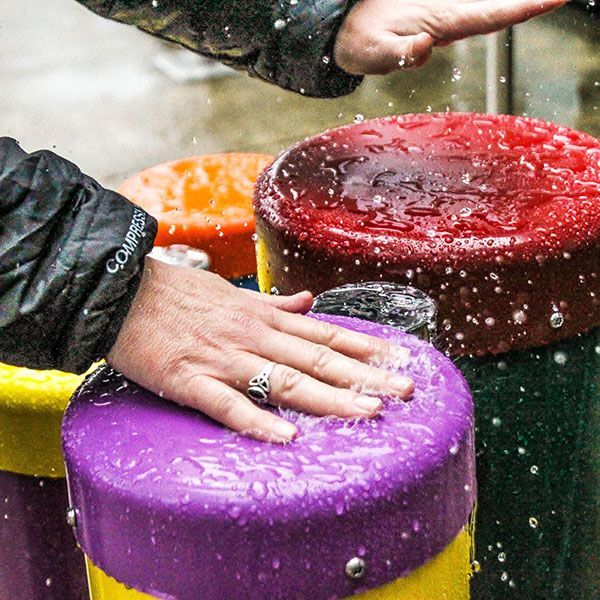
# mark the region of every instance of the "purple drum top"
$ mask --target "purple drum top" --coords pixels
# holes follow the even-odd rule
[[[72,501],[78,515],[77,540],[95,564],[117,580],[156,597],[181,600],[245,598],[250,600],[304,598],[341,598],[372,588],[410,573],[440,552],[468,522],[475,496],[472,398],[465,382],[451,361],[426,343],[391,328],[350,318],[319,315],[319,319],[391,340],[411,349],[411,362],[401,370],[415,379],[416,390],[410,402],[387,400],[381,418],[369,421],[346,421],[283,411],[300,429],[297,440],[285,446],[262,443],[233,432],[198,413],[163,400],[105,368],[89,378],[69,406],[63,426],[63,441]],[[355,556],[364,559],[367,569],[360,580],[351,580],[345,572],[346,563]]]

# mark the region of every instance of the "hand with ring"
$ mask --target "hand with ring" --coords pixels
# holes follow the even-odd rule
[[[407,400],[413,392],[413,382],[409,378],[368,364],[372,362],[402,364],[410,358],[407,350],[369,336],[353,332],[304,316],[312,304],[312,294],[304,292],[291,296],[270,296],[236,288],[215,274],[168,265],[147,257],[141,285],[107,360],[112,366],[137,383],[170,400],[201,411],[232,429],[265,441],[290,442],[297,434],[295,426],[276,414],[259,407],[264,403],[294,409],[315,415],[348,418],[377,416],[382,408],[381,394]]]

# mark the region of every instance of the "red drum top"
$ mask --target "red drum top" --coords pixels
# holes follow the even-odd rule
[[[551,341],[557,334],[549,337],[550,319],[556,311],[574,326],[562,329],[559,338],[599,324],[599,309],[593,289],[598,287],[598,243],[600,239],[600,141],[587,134],[539,120],[510,116],[444,113],[389,117],[334,129],[300,143],[283,153],[260,178],[254,202],[262,231],[276,231],[284,240],[314,254],[325,271],[327,260],[334,259],[345,275],[328,284],[376,278],[407,281],[436,297],[440,303],[440,315],[452,332],[447,341],[457,352],[494,352]],[[519,311],[528,319],[527,295],[532,293],[546,297],[535,318],[545,326],[534,333],[530,326],[510,331],[508,338],[497,341],[497,331],[487,340],[466,330],[474,323],[492,329]],[[575,316],[570,309],[570,292],[559,289],[565,271],[575,272],[574,286],[586,286],[586,301],[590,308]],[[444,309],[444,291],[454,288],[460,296],[479,294],[479,298],[458,312]],[[498,297],[510,293],[503,312],[494,315]],[[535,271],[542,267],[553,270],[553,277],[537,278]]]

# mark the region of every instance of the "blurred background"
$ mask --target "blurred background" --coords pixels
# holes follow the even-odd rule
[[[255,151],[276,153],[298,139],[326,128],[351,122],[357,113],[369,117],[398,113],[452,110],[485,111],[485,42],[479,37],[436,50],[429,64],[419,71],[369,79],[351,96],[336,100],[311,100],[248,77],[196,61],[195,55],[178,50],[133,28],[104,20],[72,0],[45,0],[41,2],[0,1],[0,134],[15,137],[27,151],[48,147],[68,158],[108,187],[116,187],[129,175],[148,166],[186,155],[220,151]],[[556,121],[600,136],[600,21],[597,17],[599,0],[581,0],[549,15],[515,28],[514,112]]]

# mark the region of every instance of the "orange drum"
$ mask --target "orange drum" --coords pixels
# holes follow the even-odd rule
[[[273,160],[270,155],[239,153],[230,153],[191,157],[155,166],[143,171],[124,182],[118,191],[159,220],[159,227],[155,245],[166,246],[174,244],[183,244],[205,251],[209,256],[212,270],[228,280],[256,274],[256,262],[253,235],[255,230],[252,203],[253,188],[258,175]]]

